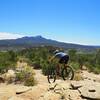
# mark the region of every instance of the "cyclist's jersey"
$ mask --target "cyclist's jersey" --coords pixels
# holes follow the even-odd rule
[[[63,56],[69,55],[67,53],[59,52],[60,53],[56,53],[55,56],[55,57],[60,58],[65,57]]]

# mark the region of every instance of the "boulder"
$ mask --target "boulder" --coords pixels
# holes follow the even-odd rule
[[[84,82],[82,81],[73,81],[72,80],[71,85],[73,89],[77,89],[83,86],[84,84]]]
[[[82,97],[93,100],[100,100],[100,83],[95,82],[93,83],[92,81],[91,83],[85,84],[83,87],[79,88],[78,89],[81,94]]]
[[[16,85],[15,87],[16,91],[16,94],[19,94],[24,93],[31,90],[33,89],[31,87],[23,86],[18,85],[20,86]]]
[[[63,88],[65,90],[71,88],[71,85],[69,81],[59,81],[57,82],[56,80],[56,82],[49,85],[49,89],[51,90],[60,89],[58,88]]]
[[[3,74],[2,77],[7,81],[12,80],[13,82],[16,76],[15,71],[13,70],[8,70],[8,72]]]
[[[83,79],[86,79],[91,80],[95,82],[100,82],[100,75],[97,75],[91,72],[92,73],[86,72],[88,71],[83,71],[82,75]]]

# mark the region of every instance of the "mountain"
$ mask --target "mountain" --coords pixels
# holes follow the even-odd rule
[[[45,37],[40,36],[36,36],[34,37],[24,37],[16,39],[0,40],[0,50],[4,50],[15,49],[21,49],[30,47],[43,46],[53,46],[62,48],[67,49],[73,49],[73,48],[78,50],[93,51],[97,48],[100,48],[100,46],[89,46],[76,44],[66,43],[53,40],[44,38]]]

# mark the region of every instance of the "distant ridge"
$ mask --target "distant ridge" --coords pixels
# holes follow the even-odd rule
[[[81,45],[77,44],[67,43],[57,41],[49,39],[47,39],[39,35],[40,36],[28,37],[28,36],[16,39],[12,39],[0,40],[0,50],[4,50],[15,49],[19,49],[31,47],[41,46],[45,45],[43,46],[53,46],[62,48],[67,49],[74,49],[81,50],[85,51],[83,50],[88,51],[93,51],[97,49],[98,48],[100,48],[100,46],[93,46]]]

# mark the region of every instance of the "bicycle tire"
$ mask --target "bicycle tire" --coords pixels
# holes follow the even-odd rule
[[[56,80],[56,70],[51,70],[53,71],[49,71],[47,78],[48,78],[48,82],[50,83],[54,83]]]
[[[63,68],[62,71],[62,76],[63,80],[73,80],[74,76],[74,71],[72,67],[71,66],[67,66]],[[71,77],[70,75],[71,73]],[[68,71],[69,71],[69,72],[68,73]]]

